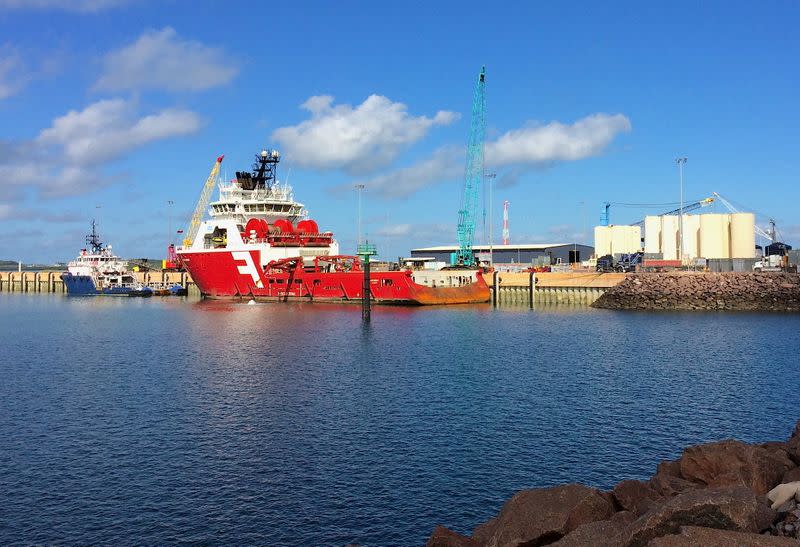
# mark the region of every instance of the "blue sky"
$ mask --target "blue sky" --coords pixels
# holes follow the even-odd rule
[[[653,204],[649,209],[612,205],[613,223],[635,222],[645,214],[669,210],[678,199],[677,155],[689,157],[685,172],[686,198],[703,198],[715,190],[760,217],[773,216],[787,241],[800,245],[798,115],[800,39],[795,32],[800,10],[798,2],[585,2],[535,3],[403,2],[283,3],[123,0],[0,0],[0,223],[6,236],[0,242],[0,258],[40,261],[68,260],[77,253],[91,217],[98,217],[103,235],[126,257],[162,257],[168,236],[168,200],[172,200],[173,227],[184,226],[216,156],[224,152],[227,173],[249,167],[253,154],[267,145],[282,150],[281,172],[321,226],[335,232],[345,252],[352,252],[356,233],[355,183],[364,183],[364,229],[384,257],[406,255],[411,247],[454,243],[474,80],[482,64],[487,69],[487,169],[497,173],[493,208],[495,240],[499,240],[503,200],[510,200],[511,242],[589,241],[603,202]],[[484,241],[481,224],[475,241]]]

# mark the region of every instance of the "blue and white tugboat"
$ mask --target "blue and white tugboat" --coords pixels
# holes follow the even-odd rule
[[[144,288],[139,285],[127,268],[125,261],[113,254],[111,245],[103,245],[96,230],[96,224],[92,220],[92,233],[86,236],[87,248],[81,250],[80,255],[68,264],[68,271],[61,275],[68,295],[75,296],[107,295],[130,296],[146,296],[142,293]],[[153,292],[148,288],[147,297]]]

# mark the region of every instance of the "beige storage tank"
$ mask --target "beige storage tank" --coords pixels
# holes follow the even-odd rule
[[[738,213],[730,215],[730,258],[756,258],[755,241],[755,218],[753,213]]]
[[[689,215],[683,214],[683,222],[684,238],[683,236],[684,254],[685,257],[691,259],[695,258],[699,256],[700,236],[700,220],[699,215]]]
[[[661,222],[662,217],[658,216],[647,216],[644,223],[645,231],[645,237],[644,252],[653,254],[657,253],[661,253]]]
[[[594,229],[594,241],[595,255],[599,257],[610,254],[611,245],[610,228],[609,226],[596,226]]]
[[[611,226],[595,226],[595,253],[597,257],[609,254],[630,253],[641,251],[641,229],[639,226],[617,225]]]
[[[709,259],[713,259],[717,258],[724,259],[730,258],[730,215],[724,214],[705,214],[700,216],[700,255],[705,258]]]
[[[661,244],[661,251],[665,260],[674,260],[679,259],[678,250],[678,216],[672,215],[666,215],[662,217]]]

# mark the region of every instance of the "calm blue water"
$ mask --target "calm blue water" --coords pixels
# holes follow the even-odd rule
[[[494,310],[490,307],[437,309],[376,308],[370,329],[361,328],[359,308],[327,305],[247,305],[174,299],[69,299],[58,296],[0,294],[0,543],[136,544],[207,543],[298,545],[421,545],[437,523],[465,532],[496,513],[504,500],[518,489],[576,480],[607,489],[620,479],[650,475],[660,459],[676,456],[686,444],[733,436],[751,441],[787,437],[799,414],[797,400],[800,316],[769,314],[667,314],[621,313],[586,309]]]

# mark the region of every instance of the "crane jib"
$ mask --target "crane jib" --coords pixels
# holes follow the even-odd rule
[[[471,266],[475,265],[473,246],[476,224],[479,191],[483,176],[485,125],[485,67],[482,67],[475,89],[473,100],[470,133],[467,151],[464,186],[457,228],[458,249],[453,261],[455,265]]]

